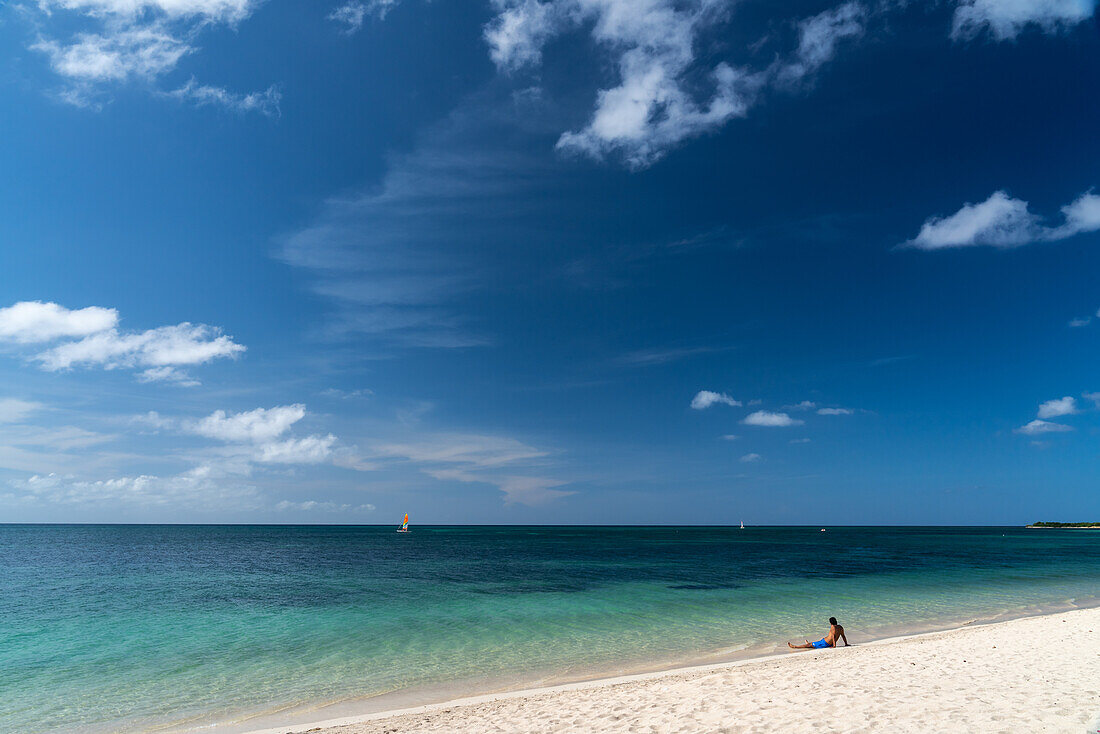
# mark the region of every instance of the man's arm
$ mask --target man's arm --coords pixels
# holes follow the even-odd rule
[[[842,628],[841,627],[840,636],[843,640],[844,644],[844,646],[849,646],[849,644],[846,638],[846,636]]]

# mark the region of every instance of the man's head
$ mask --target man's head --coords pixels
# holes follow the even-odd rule
[[[835,626],[839,625],[838,624],[837,619],[834,617],[830,617],[829,620],[829,624]]]

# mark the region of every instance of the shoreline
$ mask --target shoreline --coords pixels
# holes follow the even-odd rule
[[[602,692],[609,694],[616,688],[646,685],[661,681],[721,674],[777,665],[798,667],[798,659],[817,659],[821,654],[846,655],[849,651],[889,649],[908,644],[921,644],[949,637],[993,630],[1000,630],[1024,623],[1056,624],[1060,618],[1088,616],[1093,627],[1100,627],[1100,600],[1093,599],[1091,604],[1059,610],[1046,609],[1034,614],[1025,613],[971,620],[942,628],[883,636],[827,651],[812,650],[795,652],[785,649],[706,663],[697,661],[666,665],[658,669],[612,675],[597,675],[576,680],[510,690],[506,689],[458,696],[439,701],[364,713],[345,715],[305,722],[286,723],[262,728],[237,730],[249,734],[300,734],[308,731],[326,734],[353,734],[369,731],[372,724],[398,719],[423,719],[451,712],[474,713],[478,708],[581,693],[592,694]],[[1100,714],[1099,701],[1090,715]]]

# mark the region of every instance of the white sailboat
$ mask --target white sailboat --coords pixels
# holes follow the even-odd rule
[[[396,532],[403,533],[408,533],[409,531],[408,524],[409,526],[409,517],[407,513],[405,513],[402,525]]]
[[[744,530],[745,528],[743,521],[744,520],[741,520],[740,525],[740,530]]]

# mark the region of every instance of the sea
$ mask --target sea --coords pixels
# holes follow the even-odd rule
[[[405,535],[390,526],[0,525],[0,732],[238,732],[421,704],[457,697],[785,651],[785,642],[823,637],[829,616],[837,617],[855,642],[1100,604],[1100,531],[974,527],[735,527],[415,526]]]

